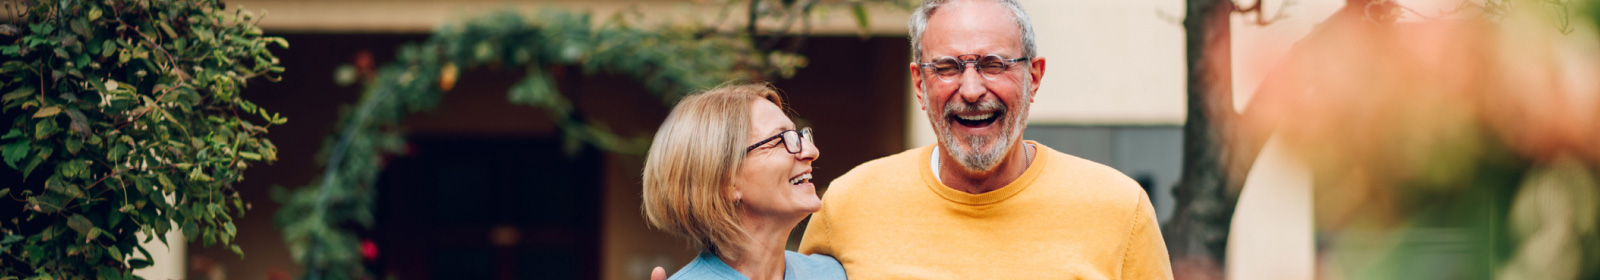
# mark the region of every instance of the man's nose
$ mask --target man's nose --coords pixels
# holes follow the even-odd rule
[[[962,64],[962,74],[957,78],[961,83],[958,94],[965,101],[969,103],[977,103],[987,91],[983,84],[984,79],[977,69],[976,65],[967,66],[970,64]]]

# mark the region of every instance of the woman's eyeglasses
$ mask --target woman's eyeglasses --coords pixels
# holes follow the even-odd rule
[[[811,128],[806,127],[798,130],[790,130],[784,131],[774,136],[768,138],[748,147],[746,152],[747,154],[755,149],[772,141],[779,140],[783,142],[787,151],[792,154],[798,154],[802,152],[803,146],[802,139],[812,141],[812,133]]]

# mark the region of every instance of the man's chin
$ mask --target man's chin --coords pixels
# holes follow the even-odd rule
[[[959,153],[951,153],[950,156],[957,162],[961,169],[970,175],[978,175],[991,173],[998,167],[998,163],[1002,161],[1003,154],[997,154],[985,152],[987,147],[978,147],[967,146],[963,147],[959,147]],[[997,145],[1001,143],[989,143],[989,145]],[[992,159],[985,162],[984,158]]]

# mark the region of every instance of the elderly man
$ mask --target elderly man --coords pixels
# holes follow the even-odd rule
[[[908,65],[913,88],[938,137],[938,143],[872,161],[858,166],[833,182],[823,199],[822,210],[812,216],[799,250],[805,254],[830,254],[842,262],[850,279],[1172,279],[1172,273],[1152,205],[1137,183],[1114,169],[1022,139],[1029,108],[1045,72],[1046,60],[1036,54],[1034,34],[1027,16],[1015,0],[929,0],[913,14],[909,27],[914,61]]]

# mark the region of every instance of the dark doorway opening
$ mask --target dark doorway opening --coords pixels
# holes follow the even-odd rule
[[[372,271],[388,272],[409,278],[421,276],[436,279],[595,279],[599,277],[599,229],[601,197],[601,155],[587,146],[570,155],[558,137],[506,137],[484,138],[458,137],[412,137],[410,155],[392,160],[379,177],[376,227],[366,234],[381,249]]]

